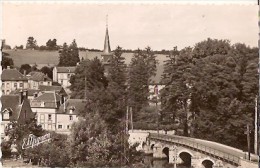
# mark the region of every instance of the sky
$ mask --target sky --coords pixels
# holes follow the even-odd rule
[[[79,4],[57,3],[53,4],[17,3],[4,3],[2,6],[2,30],[1,38],[6,39],[6,43],[13,47],[16,45],[25,45],[28,37],[33,36],[37,41],[37,45],[45,45],[48,40],[55,38],[60,46],[65,42],[70,43],[75,39],[79,47],[103,49],[104,43],[106,23],[106,15],[108,15],[108,25],[111,49],[115,49],[118,45],[126,49],[131,49],[144,48],[149,45],[153,50],[171,49],[175,46],[182,48],[190,46],[193,47],[196,43],[208,38],[225,39],[230,40],[232,44],[240,42],[250,46],[257,46],[259,29],[258,26],[258,5],[209,5],[163,4]]]

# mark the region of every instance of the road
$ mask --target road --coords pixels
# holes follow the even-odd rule
[[[213,151],[214,150],[229,154],[239,158],[245,158],[247,152],[241,151],[243,150],[238,149],[225,145],[211,141],[208,141],[200,139],[193,138],[180,136],[172,135],[170,135],[160,134],[160,137],[164,137],[166,139],[170,139],[179,140],[180,142],[189,143],[199,144],[200,147],[203,148],[203,146],[209,148],[206,150],[211,151],[209,150]],[[251,160],[257,161],[258,160],[258,156],[254,154],[251,154]],[[153,134],[150,135],[155,138],[159,136],[158,135],[153,133]]]

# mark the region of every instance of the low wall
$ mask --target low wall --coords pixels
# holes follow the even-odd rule
[[[240,159],[240,166],[237,168],[258,168],[258,163],[254,162],[250,162],[250,161],[244,159]]]
[[[130,134],[128,141],[130,145],[135,145],[133,144],[137,143],[139,144],[136,149],[139,150],[143,150],[143,146],[142,146],[145,141],[146,143],[147,138],[149,135],[149,133],[157,133],[157,130],[129,130],[129,136]],[[175,131],[168,131],[167,130],[167,134],[172,135],[174,135]],[[159,134],[166,134],[166,132],[163,130],[159,130]]]

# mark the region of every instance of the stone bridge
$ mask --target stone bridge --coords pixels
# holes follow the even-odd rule
[[[194,168],[238,168],[258,168],[257,162],[253,162],[248,160],[245,152],[225,145],[210,141],[203,140],[187,137],[178,136],[174,135],[169,135],[152,133],[148,133],[145,140],[141,143],[141,149],[147,154],[152,154],[154,158],[161,159],[168,159],[169,163],[183,165]],[[252,160],[258,161],[258,155],[251,155]]]

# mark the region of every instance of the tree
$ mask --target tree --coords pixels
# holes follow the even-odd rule
[[[189,106],[188,102],[190,98],[190,85],[189,78],[188,74],[190,70],[192,55],[192,48],[188,47],[183,49],[180,51],[177,50],[177,47],[174,47],[174,50],[169,55],[164,67],[164,72],[162,82],[166,85],[162,92],[163,109],[162,112],[163,119],[166,120],[165,122],[169,124],[173,123],[177,120],[181,121],[182,128],[185,136],[187,136],[189,131],[188,125],[189,115]]]
[[[46,46],[48,50],[56,50],[57,48],[57,40],[55,39],[51,40],[50,38],[46,43]]]
[[[24,150],[24,155],[31,159],[32,159],[33,164],[39,164],[39,166],[50,167],[68,167],[70,164],[71,159],[70,158],[70,144],[67,135],[59,134],[58,134],[54,132],[50,132],[51,136],[51,139],[49,143],[45,142],[39,145],[32,148],[28,148]]]
[[[38,126],[36,119],[32,119],[28,121],[27,120],[24,124],[20,124],[14,121],[8,124],[5,130],[5,135],[8,136],[11,142],[15,142],[18,147],[18,152],[19,154],[23,154],[22,146],[23,142],[23,139],[28,137],[29,134],[33,134],[36,136],[42,136],[45,132],[39,124]]]
[[[30,36],[29,38],[28,36],[26,47],[26,49],[36,49],[37,47],[37,41],[33,38],[35,37]]]
[[[40,71],[45,74],[47,74],[48,77],[52,79],[53,79],[53,71],[52,73],[53,68],[52,68],[45,66],[43,67],[42,67]]]
[[[32,71],[32,67],[28,64],[22,64],[19,70],[20,73],[24,74],[25,71],[27,75],[29,73]]]
[[[75,66],[80,62],[79,55],[79,51],[75,40],[75,38],[70,46],[69,46],[65,43],[64,42],[63,47],[61,51],[60,52],[59,62],[59,66]]]
[[[5,50],[10,50],[11,48],[11,46],[6,44],[6,40],[4,39],[2,40],[1,51],[4,49]]]
[[[3,55],[1,63],[2,69],[6,69],[9,65],[11,68],[14,66],[13,59]]]
[[[216,141],[225,144],[242,149],[246,149],[246,138],[244,138],[244,129],[248,123],[252,126],[254,113],[254,103],[258,90],[257,61],[258,63],[257,49],[248,47],[243,44],[230,45],[229,41],[225,40],[207,39],[207,40],[197,43],[194,48],[185,48],[180,51],[170,55],[165,65],[163,81],[166,85],[162,92],[163,118],[170,118],[174,119],[170,123],[176,118],[181,122],[178,128],[184,129],[183,133],[187,136],[194,136],[198,138]]]
[[[104,121],[101,116],[97,113],[91,113],[86,115],[85,119],[81,120],[75,124],[72,128],[72,132],[71,136],[72,138],[71,151],[71,155],[73,166],[80,167],[115,167],[127,165],[132,165],[133,163],[140,162],[141,154],[135,151],[134,147],[129,147],[128,143],[126,140],[127,137],[122,137],[126,135],[119,133],[111,133],[109,128]],[[128,155],[124,157],[124,149]]]
[[[148,105],[149,87],[148,89],[150,82],[151,84],[151,77],[155,75],[156,74],[156,70],[157,62],[156,57],[153,53],[150,47],[146,47],[145,51],[138,50],[138,52],[134,54],[134,55],[129,66],[128,75],[128,88],[129,86],[128,93],[129,103],[131,107],[133,107],[134,118],[138,117],[138,114],[142,108]]]
[[[110,94],[111,94],[112,98],[111,104],[113,104],[113,109],[110,114],[111,115],[110,119],[110,123],[118,122],[115,120],[119,120],[121,119],[125,116],[127,99],[127,94],[126,90],[127,86],[126,83],[127,79],[125,59],[122,55],[122,48],[118,46],[114,52],[113,57],[111,58],[109,67],[108,72],[108,85],[107,89]]]
[[[1,63],[2,69],[6,69],[7,67],[8,66],[13,67],[14,63],[13,64],[13,59],[11,58],[6,57],[10,55],[9,54],[5,52],[3,52],[4,47],[5,49],[6,42],[7,41],[3,40],[1,41],[2,45],[1,43],[1,49],[3,56],[2,54],[2,59]]]
[[[22,45],[18,46],[15,46],[15,49],[23,49],[25,47]]]
[[[72,94],[71,96],[74,98],[85,98],[86,96],[86,92],[92,91],[96,88],[101,89],[107,87],[108,82],[104,74],[104,68],[100,60],[97,57],[92,60],[86,60],[80,63],[80,65],[76,67],[75,74],[70,79],[71,86],[70,87]]]

